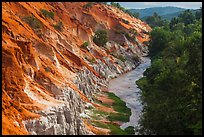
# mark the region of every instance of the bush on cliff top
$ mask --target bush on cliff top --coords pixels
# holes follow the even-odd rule
[[[89,2],[82,7],[84,8],[91,8],[92,6],[92,2]]]

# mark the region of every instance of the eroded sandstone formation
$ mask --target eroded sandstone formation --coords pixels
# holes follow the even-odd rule
[[[114,7],[98,3],[93,3],[92,7],[84,8],[85,2],[7,2],[3,2],[2,5],[2,95],[2,126],[3,134],[53,134],[57,135],[66,134],[93,134],[93,126],[89,125],[83,121],[84,116],[82,115],[87,105],[91,105],[103,109],[100,105],[93,102],[94,94],[107,89],[108,80],[133,69],[139,64],[139,57],[146,51],[146,47],[143,42],[149,40],[148,32],[152,29],[148,25],[138,19],[134,18]],[[108,41],[105,47],[97,46],[92,40],[95,32],[100,29],[108,31]],[[40,22],[40,28],[32,28],[25,20],[25,16],[32,16]],[[41,11],[43,9],[54,12],[54,18],[48,18],[43,15]],[[62,31],[57,30],[52,26],[58,23],[60,20],[64,26]],[[90,43],[86,50],[80,46],[86,41]],[[125,34],[126,33],[135,38],[135,41],[129,40]],[[134,30],[138,35],[130,34]],[[126,60],[120,60],[121,55]]]

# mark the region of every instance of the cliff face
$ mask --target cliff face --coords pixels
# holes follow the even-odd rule
[[[53,2],[48,3],[42,2],[3,2],[2,5],[2,101],[2,126],[3,134],[94,134],[90,128],[91,126],[83,122],[84,116],[84,110],[90,105],[100,109],[106,109],[93,101],[96,94],[106,89],[109,80],[136,67],[140,61],[139,58],[146,50],[146,46],[142,42],[150,40],[147,34],[151,29],[148,25],[138,19],[133,18],[114,7],[97,3],[93,3],[91,7],[83,7],[88,3],[78,2]],[[93,36],[98,29],[107,31],[108,35],[108,41],[105,47],[97,46],[93,41]],[[41,12],[42,8],[55,14],[54,18],[45,17]],[[52,27],[62,21],[62,30],[58,30]],[[86,41],[90,44],[85,49],[81,46]],[[28,19],[32,19],[29,25]],[[132,34],[133,30],[137,35]],[[130,40],[131,36],[135,40]]]

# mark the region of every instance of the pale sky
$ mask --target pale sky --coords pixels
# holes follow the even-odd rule
[[[202,2],[117,2],[121,4],[120,5],[128,9],[140,9],[154,7],[162,7],[171,6],[184,8],[189,9],[200,9],[198,8],[202,7]]]

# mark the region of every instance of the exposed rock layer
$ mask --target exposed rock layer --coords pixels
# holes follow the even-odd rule
[[[2,5],[2,71],[2,109],[3,134],[53,134],[57,135],[66,134],[93,134],[90,130],[90,126],[84,123],[81,115],[88,103],[96,107],[100,107],[100,105],[93,102],[95,93],[100,92],[107,88],[108,80],[133,69],[139,64],[139,58],[146,50],[146,46],[142,43],[149,40],[148,35],[144,32],[148,32],[152,29],[139,19],[133,18],[114,7],[97,3],[93,3],[92,7],[88,8],[82,7],[87,3],[79,2],[52,2],[48,3],[42,2],[3,2]],[[94,44],[92,38],[96,30],[101,29],[108,31],[108,41],[105,47],[100,47]],[[42,27],[39,29],[32,28],[25,22],[24,17],[30,15],[39,20]],[[44,17],[41,12],[41,8],[55,13],[54,19]],[[58,31],[52,26],[62,20],[63,26],[63,31]],[[135,38],[135,41],[131,41],[122,33],[117,32],[122,31]],[[89,45],[86,50],[81,47],[84,41],[88,41]],[[133,29],[137,32],[136,36],[130,33]],[[125,19],[130,23],[123,23]]]

